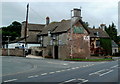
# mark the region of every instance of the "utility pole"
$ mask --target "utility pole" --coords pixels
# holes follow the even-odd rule
[[[27,42],[26,42],[27,40],[28,11],[29,11],[29,3],[27,4],[27,13],[26,13],[26,24],[25,24],[25,31],[24,32],[26,33],[24,35],[25,35],[25,49],[27,47]],[[25,52],[24,52],[24,55],[25,55]],[[25,50],[24,50],[25,51]]]
[[[71,10],[71,21],[70,25],[71,31],[70,39],[71,43],[71,52],[70,55],[72,59],[73,57],[73,36],[72,38],[73,33],[72,22],[72,11],[74,10]]]

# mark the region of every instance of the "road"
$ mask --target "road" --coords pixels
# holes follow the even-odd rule
[[[20,84],[22,83],[33,84],[34,81],[34,84],[43,84],[41,83],[50,84],[71,84],[92,84],[120,84],[118,83],[117,83],[119,79],[119,64],[118,66],[119,61],[118,60],[114,61],[94,62],[80,62],[68,61],[64,61],[52,59],[48,59],[36,58],[38,59],[32,58],[14,57],[8,56],[10,57],[2,57],[2,65],[3,63],[2,70],[2,82],[4,82],[6,84],[15,84],[19,83]]]

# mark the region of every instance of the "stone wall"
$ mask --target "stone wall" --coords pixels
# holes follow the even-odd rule
[[[19,56],[24,57],[24,49],[8,49],[10,50],[6,49],[2,49],[2,56],[8,56],[9,53],[9,56]]]

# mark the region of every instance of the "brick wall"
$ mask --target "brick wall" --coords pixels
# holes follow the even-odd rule
[[[24,50],[22,49],[9,49],[9,56],[19,56],[24,57]],[[8,49],[2,49],[2,56],[8,56]]]

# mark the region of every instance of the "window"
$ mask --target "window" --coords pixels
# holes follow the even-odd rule
[[[99,32],[94,32],[95,37],[96,36],[99,36]]]
[[[97,47],[100,46],[100,41],[98,40],[96,40],[96,45]]]

